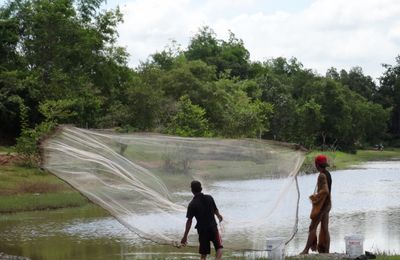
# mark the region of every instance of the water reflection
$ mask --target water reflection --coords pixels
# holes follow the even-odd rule
[[[79,209],[68,209],[53,211],[33,212],[0,216],[0,250],[12,254],[29,256],[33,259],[51,260],[56,259],[96,260],[109,259],[184,259],[197,258],[196,249],[192,248],[180,249],[169,247],[145,244],[139,239],[102,210],[92,206]],[[332,172],[333,184],[332,188],[333,204],[330,223],[331,237],[331,250],[337,252],[345,252],[344,236],[351,234],[361,234],[365,237],[364,246],[366,250],[400,254],[400,162],[382,162],[380,163],[370,163],[356,169]],[[314,189],[317,175],[307,175],[299,178],[301,192],[299,230],[296,236],[287,248],[288,254],[296,254],[300,252],[305,244],[309,222],[308,216],[311,206],[307,198]],[[216,200],[223,200],[241,190],[255,190],[257,193],[241,192],[239,196],[255,196],[266,187],[265,181],[249,181],[217,183],[211,192],[215,194]],[[233,217],[237,214],[243,214],[243,205],[231,205],[231,209],[225,209]],[[282,229],[292,229],[292,222],[283,220],[276,227],[276,234]],[[245,239],[238,233],[233,239],[240,241]],[[247,256],[260,256],[264,253],[247,253]],[[261,205],[250,205],[255,208]],[[265,242],[259,238],[261,244]]]

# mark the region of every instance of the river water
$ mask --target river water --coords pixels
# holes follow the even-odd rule
[[[93,206],[78,209],[69,209],[0,215],[0,251],[10,254],[23,255],[34,259],[52,260],[57,259],[64,260],[137,259],[180,259],[197,258],[196,248],[177,249],[172,247],[146,244],[102,210]],[[333,207],[330,215],[331,251],[341,253],[345,251],[344,236],[354,234],[360,234],[364,236],[364,250],[394,254],[400,254],[400,161],[389,161],[387,162],[371,162],[352,169],[332,172],[333,183],[332,188]],[[301,196],[299,208],[299,229],[295,237],[289,244],[286,251],[290,256],[299,253],[303,248],[305,244],[309,222],[308,216],[311,208],[308,197],[314,190],[317,174],[299,176],[298,178]],[[265,188],[265,180],[235,181],[217,183],[210,192],[215,196],[217,202],[229,197],[226,192],[232,190],[238,193],[238,189],[249,187],[256,190]],[[286,223],[283,219],[281,225],[276,227],[278,233],[282,226],[288,228],[292,226],[291,222]],[[232,255],[262,256],[264,253],[237,253]],[[241,196],[257,196],[250,192],[239,192]],[[235,208],[228,214],[235,214]],[[256,208],[263,205],[251,205]]]

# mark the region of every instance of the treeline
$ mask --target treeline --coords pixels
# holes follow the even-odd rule
[[[357,66],[349,71],[332,68],[323,76],[303,66],[297,59],[276,58],[261,62],[250,62],[250,54],[243,42],[232,33],[227,40],[218,39],[212,28],[202,27],[184,50],[174,43],[160,52],[155,53],[137,68],[130,68],[127,64],[128,55],[124,48],[116,46],[117,35],[116,26],[123,20],[119,9],[100,11],[101,0],[15,0],[4,4],[0,9],[0,132],[2,140],[11,140],[21,135],[20,140],[33,139],[56,124],[74,124],[80,127],[99,128],[117,128],[129,131],[151,131],[186,136],[256,137],[299,143],[309,148],[322,146],[339,148],[344,150],[384,141],[393,143],[400,138],[400,57],[396,58],[395,66],[385,65],[385,71],[377,84]]]

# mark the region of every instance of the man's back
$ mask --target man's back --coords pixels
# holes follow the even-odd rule
[[[204,193],[197,193],[189,204],[187,214],[187,218],[195,217],[197,221],[195,228],[199,230],[208,228],[217,225],[216,220],[215,222],[214,214],[217,209],[216,205],[212,196],[203,194]]]
[[[206,257],[210,252],[210,242],[212,242],[216,251],[216,259],[221,259],[222,255],[222,249],[223,247],[221,237],[218,230],[214,215],[218,217],[220,223],[223,219],[217,208],[213,198],[209,195],[205,195],[201,193],[202,189],[200,181],[193,180],[191,183],[191,190],[194,195],[193,199],[189,204],[187,212],[187,219],[185,227],[185,231],[183,236],[181,240],[181,245],[186,245],[187,241],[188,234],[192,224],[193,217],[195,217],[197,222],[196,228],[197,228],[199,239],[199,252],[201,255],[201,259],[206,259]]]

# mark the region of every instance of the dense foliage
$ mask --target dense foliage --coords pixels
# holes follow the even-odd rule
[[[122,20],[120,10],[98,11],[103,0],[13,0],[0,7],[0,134],[3,140],[18,138],[23,143],[36,138],[45,130],[59,123],[75,124],[80,127],[103,128],[116,128],[145,131],[150,131],[189,136],[258,137],[299,143],[309,147],[321,146],[348,149],[384,141],[393,142],[400,138],[400,56],[396,60],[396,65],[384,65],[386,69],[378,85],[357,66],[349,71],[330,68],[324,77],[306,68],[295,58],[288,59],[280,57],[261,62],[250,62],[250,54],[243,42],[232,33],[227,41],[219,39],[210,27],[201,28],[192,38],[186,49],[182,50],[174,45],[152,55],[136,69],[128,68],[126,51],[116,45],[117,35],[116,27]]]

